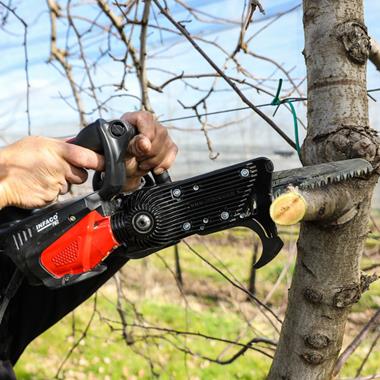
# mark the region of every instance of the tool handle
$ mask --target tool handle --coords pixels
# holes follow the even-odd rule
[[[125,158],[126,157],[129,143],[138,132],[134,126],[127,122],[120,120],[113,120],[108,122],[102,119],[98,119],[80,131],[78,135],[69,142],[92,150],[105,156],[105,169],[104,174],[99,172],[95,173],[93,181],[94,190],[98,190],[101,197],[106,200],[121,192],[126,179]],[[153,177],[157,185],[163,184],[171,182],[169,174],[166,170],[163,174],[157,175],[152,172]]]
[[[156,184],[159,185],[170,183],[172,182],[171,179],[171,178],[167,170],[164,171],[164,172],[158,175],[156,173],[155,175],[153,171],[152,170],[152,174],[154,178]]]

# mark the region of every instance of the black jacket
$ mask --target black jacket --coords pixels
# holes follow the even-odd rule
[[[0,328],[0,380],[15,379],[11,365],[15,364],[24,350],[31,341],[57,322],[91,296],[102,285],[118,271],[128,260],[123,254],[124,248],[120,247],[105,260],[108,269],[100,275],[71,286],[54,290],[41,286],[31,286],[24,280],[9,305]],[[4,255],[0,255],[0,294],[2,294],[16,268],[10,259]]]

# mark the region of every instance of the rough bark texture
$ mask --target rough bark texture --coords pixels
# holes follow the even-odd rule
[[[325,380],[330,379],[342,342],[346,320],[352,304],[358,301],[367,284],[364,277],[360,276],[359,263],[365,237],[368,231],[368,218],[372,191],[376,180],[374,176],[368,180],[358,180],[342,185],[342,191],[349,191],[356,200],[361,199],[356,216],[350,222],[340,225],[328,224],[324,222],[305,222],[301,226],[296,267],[289,295],[289,302],[276,355],[268,378],[287,380]],[[375,132],[369,128],[366,88],[366,66],[370,45],[363,19],[363,0],[304,0],[305,56],[308,75],[308,134],[302,149],[304,165],[357,157],[365,158],[377,167],[379,141]]]

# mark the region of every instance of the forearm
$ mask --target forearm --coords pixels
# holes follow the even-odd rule
[[[7,171],[3,156],[2,150],[0,150],[0,209],[4,208],[4,207],[8,206],[6,199],[6,196],[4,187],[4,183],[6,176]]]
[[[2,185],[2,181],[0,179],[0,210],[5,207],[8,206],[7,199],[6,201],[5,191]]]

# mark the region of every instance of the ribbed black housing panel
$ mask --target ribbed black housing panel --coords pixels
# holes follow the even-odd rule
[[[185,237],[194,234],[206,234],[240,225],[244,225],[258,232],[265,235],[269,238],[276,235],[276,230],[268,215],[271,198],[271,175],[273,168],[271,161],[265,158],[259,158],[206,174],[166,185],[144,188],[124,198],[122,206],[123,211],[116,214],[111,219],[113,231],[118,241],[126,245],[127,249],[127,255],[133,258],[144,256],[144,250],[158,249],[174,244]],[[148,215],[153,222],[153,226],[148,233],[139,233],[133,224],[134,217],[142,213]]]

